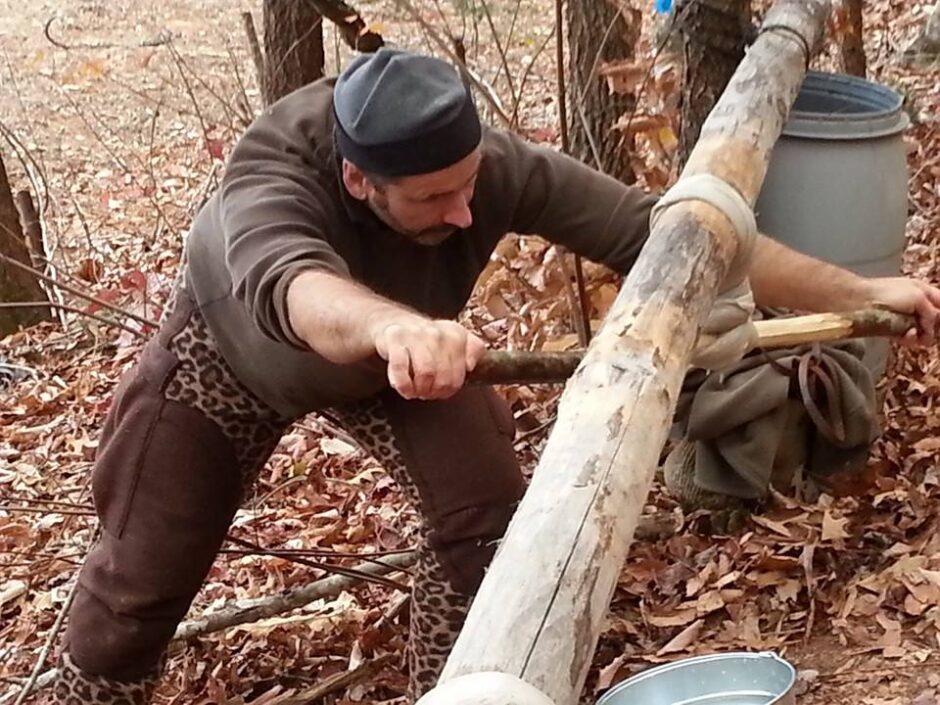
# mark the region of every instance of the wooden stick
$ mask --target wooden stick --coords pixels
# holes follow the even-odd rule
[[[308,604],[318,599],[334,596],[358,584],[360,580],[353,577],[334,575],[278,595],[264,597],[253,600],[242,600],[204,617],[181,624],[174,635],[174,640],[185,640],[242,624],[256,622]],[[417,558],[416,552],[407,552],[356,566],[356,571],[375,576],[382,576],[411,566]]]
[[[865,309],[842,313],[826,313],[766,320],[754,322],[758,335],[757,348],[776,348],[857,338],[902,336],[917,325],[915,317],[878,309]],[[584,355],[583,349],[559,352],[531,351],[487,351],[469,378],[475,383],[496,384],[523,384],[564,382],[575,372]]]
[[[244,624],[256,622],[306,605],[316,600],[335,596],[359,584],[359,580],[351,577],[334,575],[277,595],[248,600],[241,600],[203,617],[180,624],[173,638],[174,641],[190,639]],[[408,567],[416,561],[417,552],[409,552],[387,557],[382,563],[374,562],[356,567],[358,571],[376,576],[385,575]],[[29,683],[17,691],[0,697],[0,704],[11,702],[14,697],[24,697],[30,693],[52,686],[58,669],[51,669],[36,678],[31,678]]]
[[[342,0],[309,0],[316,8],[319,14],[335,23],[348,47],[361,52],[374,52],[384,45],[384,39],[376,32],[371,30],[359,12]]]
[[[648,241],[560,400],[557,420],[528,489],[485,576],[436,688],[422,698],[421,705],[577,703],[627,554],[667,437],[701,321],[705,320],[739,245],[733,226],[724,214],[704,202],[690,201],[671,205],[657,219]],[[829,0],[779,0],[767,14],[763,33],[756,39],[706,123],[681,178],[706,172],[731,184],[753,208],[761,188],[772,151],[802,83],[811,49],[819,43],[829,9]]]

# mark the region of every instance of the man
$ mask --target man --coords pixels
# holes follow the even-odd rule
[[[433,58],[385,49],[354,61],[337,81],[319,81],[279,101],[251,126],[232,153],[222,185],[197,217],[188,240],[184,279],[166,320],[116,394],[103,431],[92,487],[104,534],[82,568],[55,690],[58,703],[147,703],[164,649],[209,569],[239,502],[292,420],[315,409],[332,417],[378,459],[420,509],[425,521],[413,595],[408,661],[414,698],[432,687],[524,485],[512,449],[513,417],[491,389],[462,385],[485,348],[480,338],[454,322],[499,239],[508,232],[537,233],[622,273],[629,270],[645,240],[652,198],[563,156],[480,124],[472,100],[453,68]],[[750,275],[758,301],[810,310],[850,309],[877,303],[918,314],[922,323],[919,342],[929,342],[937,319],[940,291],[907,279],[866,280],[761,239]]]

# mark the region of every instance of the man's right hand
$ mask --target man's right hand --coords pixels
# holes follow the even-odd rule
[[[388,363],[387,372],[390,385],[404,398],[429,400],[449,398],[462,387],[469,372],[473,370],[486,349],[483,341],[456,322],[445,320],[431,320],[416,314],[407,314],[374,325],[372,337],[376,352]]]

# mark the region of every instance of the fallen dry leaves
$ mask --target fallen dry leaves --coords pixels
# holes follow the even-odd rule
[[[780,649],[804,667],[805,697],[877,705],[932,705],[940,683],[914,678],[934,665],[940,641],[940,476],[940,360],[934,350],[898,352],[885,383],[885,431],[863,476],[835,480],[813,504],[780,497],[731,535],[710,535],[703,516],[685,516],[682,530],[668,539],[636,543],[621,578],[588,687],[598,692],[650,663],[722,649]],[[242,128],[245,103],[259,104],[247,53],[240,39],[238,9],[221,1],[109,4],[69,0],[60,4],[55,37],[84,47],[65,52],[42,39],[42,8],[0,0],[0,11],[13,21],[0,29],[0,43],[7,57],[0,118],[40,160],[26,161],[41,196],[50,249],[62,277],[99,297],[145,318],[158,319],[178,268],[180,249],[190,218],[220,176],[221,162]],[[29,673],[93,535],[88,479],[99,427],[118,377],[132,364],[141,342],[135,334],[69,315],[66,328],[47,323],[2,340],[2,355],[39,372],[0,393],[0,678],[14,682]],[[195,615],[306,583],[324,575],[310,560],[352,565],[357,555],[410,547],[417,518],[379,467],[333,430],[310,417],[285,436],[251,500],[235,518],[232,536],[293,555],[263,555],[230,543],[214,566],[191,612]],[[159,702],[285,704],[332,683],[340,703],[400,701],[405,685],[400,659],[408,620],[395,614],[399,593],[387,586],[366,585],[288,614],[173,646]],[[906,93],[912,115],[908,270],[938,282],[937,214],[940,210],[940,72],[900,69],[891,59],[917,31],[926,3],[867,2],[868,53],[876,77]],[[557,350],[573,342],[560,253],[537,238],[505,238],[484,275],[465,318],[492,346]],[[641,93],[637,113],[619,121],[642,185],[660,190],[670,178],[675,147],[677,68],[665,56],[652,63],[655,41],[646,31],[634,63],[604,66],[603,79],[620,90]],[[557,143],[552,52],[540,50],[552,30],[543,0],[525,0],[491,7],[507,35],[509,67],[532,67],[520,104],[521,130],[534,139]],[[520,459],[531,470],[551,426],[558,390],[519,386],[502,389],[516,413]],[[427,20],[465,37],[474,68],[502,97],[509,93],[501,60],[472,13],[422,3]],[[366,12],[392,42],[422,48],[421,32],[390,4],[379,2]],[[592,319],[601,319],[618,291],[616,276],[586,263]],[[674,503],[656,488],[647,511],[677,512]],[[23,186],[30,180],[11,156],[6,163]],[[167,30],[174,46],[144,44]],[[180,79],[185,75],[198,99],[198,114]]]

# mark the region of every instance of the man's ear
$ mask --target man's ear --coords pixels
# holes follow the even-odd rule
[[[365,174],[356,166],[347,160],[344,159],[342,163],[342,173],[344,185],[351,196],[356,199],[362,201],[366,200],[370,184]]]

